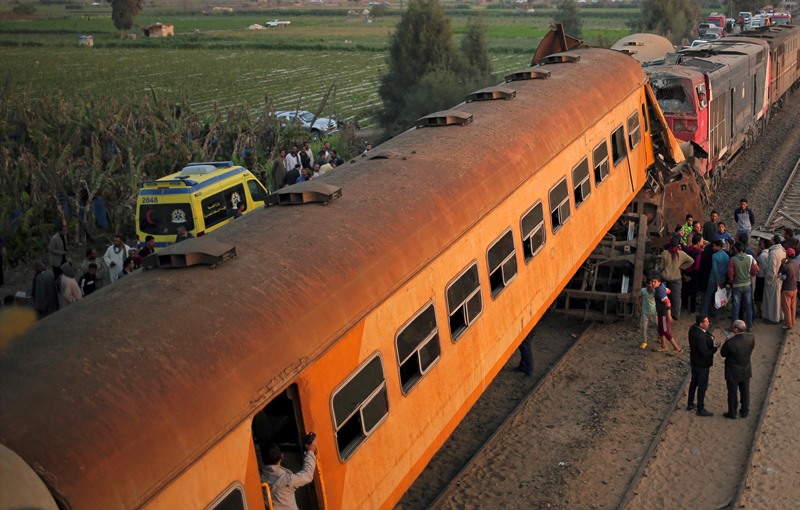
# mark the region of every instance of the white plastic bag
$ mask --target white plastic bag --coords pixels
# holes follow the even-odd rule
[[[718,287],[718,288],[715,294],[715,308],[719,309],[725,307],[729,301],[730,297],[730,291],[724,287]]]

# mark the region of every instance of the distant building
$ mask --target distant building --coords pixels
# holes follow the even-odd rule
[[[147,38],[174,36],[174,26],[171,24],[167,24],[157,23],[155,24],[141,27],[143,37],[149,37]]]

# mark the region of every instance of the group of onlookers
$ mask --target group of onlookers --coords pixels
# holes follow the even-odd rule
[[[728,391],[728,411],[723,415],[727,418],[747,417],[749,413],[750,356],[755,344],[752,328],[756,317],[766,323],[777,324],[783,321],[783,329],[794,329],[800,264],[796,258],[800,252],[800,241],[791,229],[785,229],[784,235],[760,240],[756,251],[750,248],[750,238],[756,217],[743,197],[732,215],[736,230],[735,238],[713,210],[708,221],[704,224],[694,220],[691,214],[686,216],[686,223],[678,226],[660,256],[661,270],[650,272],[645,286],[640,292],[642,299],[642,334],[640,349],[647,349],[650,325],[655,325],[660,343],[653,351],[679,354],[684,352],[670,333],[670,322],[680,319],[682,309],[697,315],[689,334],[692,374],[687,409],[696,409],[699,416],[712,416],[705,408],[704,398],[714,354],[719,348],[726,359],[725,377]],[[724,340],[716,341],[711,333],[719,319],[718,312],[726,307],[731,302],[731,325]],[[741,406],[737,413],[737,394],[741,396]]]
[[[25,297],[42,318],[81,299],[131,273],[140,267],[143,258],[154,252],[154,236],[148,236],[140,249],[125,244],[121,235],[115,235],[113,243],[108,247],[103,256],[99,257],[94,247],[87,249],[78,274],[68,258],[68,227],[64,226],[52,236],[48,245],[48,257],[49,269],[40,261],[34,262],[34,275],[32,284]]]

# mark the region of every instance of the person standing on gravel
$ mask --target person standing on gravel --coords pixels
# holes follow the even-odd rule
[[[640,349],[646,349],[648,345],[648,331],[651,325],[657,332],[657,316],[655,298],[655,289],[660,282],[657,280],[648,280],[645,287],[640,290],[641,301],[640,305],[641,313],[641,319],[642,341],[640,345]]]
[[[656,352],[670,353],[667,344],[668,340],[673,347],[673,354],[681,354],[682,350],[672,336],[670,329],[670,323],[672,322],[670,293],[669,289],[663,284],[661,277],[656,270],[650,277],[649,280],[654,287],[657,316],[657,329],[661,344],[658,348],[652,348]]]
[[[666,285],[670,289],[671,299],[675,305],[672,309],[672,318],[679,321],[682,301],[681,291],[682,291],[683,278],[682,271],[691,267],[694,263],[694,259],[684,251],[681,250],[681,242],[679,238],[673,237],[669,246],[661,253],[661,259],[663,270],[663,275]]]
[[[705,409],[704,400],[708,385],[710,370],[713,364],[713,357],[721,343],[715,343],[714,338],[709,331],[710,322],[707,316],[700,315],[696,316],[696,324],[691,327],[689,331],[690,362],[691,368],[691,380],[688,395],[687,411],[695,409],[695,394],[697,398],[696,415],[703,417],[713,416],[713,414]]]
[[[725,359],[725,377],[727,389],[728,411],[722,415],[730,419],[737,419],[737,399],[740,403],[739,415],[743,418],[749,417],[749,383],[752,376],[751,355],[755,345],[754,334],[745,332],[746,325],[741,319],[734,322],[733,331],[735,335],[729,339],[722,345],[721,354]]]
[[[741,198],[740,203],[740,207],[735,209],[733,215],[737,228],[737,237],[741,235],[746,235],[747,239],[745,245],[749,244],[750,235],[753,225],[755,225],[755,216],[751,209],[748,206],[748,202],[746,198]]]
[[[794,259],[795,255],[795,250],[789,247],[786,251],[786,258],[781,266],[780,270],[782,283],[781,292],[781,308],[783,313],[785,324],[781,327],[788,330],[793,329],[795,323],[798,281],[798,275],[800,272],[800,267]]]
[[[765,284],[762,309],[762,318],[774,324],[778,324],[781,320],[782,315],[780,306],[782,285],[783,283],[780,277],[780,268],[783,261],[786,257],[786,253],[781,244],[781,240],[779,236],[775,236],[772,240],[772,244],[769,248],[767,262],[765,270]]]
[[[703,238],[710,244],[714,239],[715,234],[718,232],[718,227],[719,215],[717,211],[713,210],[710,214],[710,220],[706,222],[703,226],[702,231]]]
[[[716,290],[725,286],[727,281],[729,257],[723,249],[723,240],[716,240],[712,242],[713,252],[706,291],[704,297],[701,315],[709,315],[709,311],[714,303]],[[716,324],[716,311],[713,316]]]

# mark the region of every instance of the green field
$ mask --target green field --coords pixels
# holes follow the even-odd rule
[[[80,10],[66,10],[63,5],[37,6],[38,12],[27,20],[8,16],[9,4],[0,9],[6,13],[0,25],[0,57],[4,69],[2,87],[4,96],[24,94],[33,99],[46,95],[63,94],[65,98],[78,97],[100,99],[110,96],[137,97],[152,91],[174,98],[186,97],[201,112],[243,101],[252,108],[261,108],[267,99],[274,109],[315,109],[328,88],[335,83],[334,92],[323,113],[346,119],[357,119],[367,128],[378,105],[377,85],[384,71],[389,38],[401,15],[397,7],[390,8],[386,16],[366,24],[357,16],[348,16],[348,8],[288,9],[209,16],[192,9],[147,7],[136,20],[136,27],[159,21],[175,25],[175,38],[120,40],[111,20],[109,7],[85,7]],[[510,9],[485,9],[490,49],[498,81],[508,72],[528,65],[533,51],[552,20],[553,10],[541,9],[533,14],[516,14]],[[629,7],[583,9],[584,38],[593,44],[609,44],[628,33],[624,22],[637,11]],[[463,34],[467,18],[475,9],[448,9],[456,39]],[[292,21],[291,27],[256,31],[245,29],[250,25],[277,18]],[[93,35],[94,48],[78,47],[79,35]],[[360,11],[364,6],[350,5]]]

